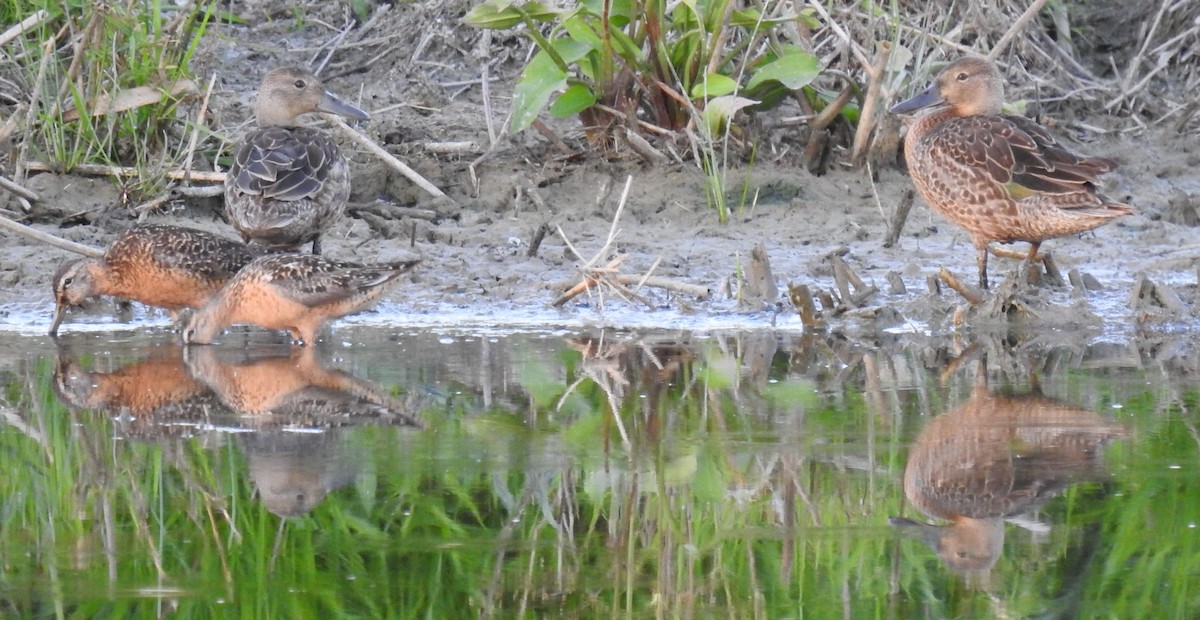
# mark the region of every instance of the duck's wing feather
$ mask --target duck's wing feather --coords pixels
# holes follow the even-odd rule
[[[300,127],[271,127],[261,128],[250,133],[236,151],[234,162],[229,171],[235,190],[247,194],[288,201],[310,198],[317,194],[328,178],[337,146],[325,135],[317,130]]]
[[[930,142],[933,160],[948,159],[979,170],[986,170],[989,176],[1017,199],[1032,194],[1068,194],[1083,191],[1093,191],[1097,176],[1115,169],[1116,165],[1112,160],[1079,156],[1058,143],[1044,128],[1023,117],[1008,115],[981,115],[950,119],[938,127]]]

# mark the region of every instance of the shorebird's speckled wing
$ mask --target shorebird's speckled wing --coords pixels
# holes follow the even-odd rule
[[[223,238],[201,231],[179,227],[162,225],[146,225],[139,229],[142,239],[153,248],[154,256],[164,267],[175,269],[198,278],[225,281],[252,260],[265,252],[261,249],[249,246],[243,243]],[[121,258],[122,246],[116,243],[109,251],[109,255],[117,255],[108,259],[110,263]]]
[[[258,265],[261,272],[271,274],[269,282],[281,295],[298,303],[312,307],[344,300],[369,290],[401,275],[417,264],[417,260],[366,266],[354,263],[324,260],[312,255],[281,255],[262,260]]]

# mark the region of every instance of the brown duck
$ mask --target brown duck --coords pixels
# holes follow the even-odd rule
[[[1030,242],[1029,260],[1035,260],[1039,246],[1046,239],[1089,231],[1116,217],[1133,213],[1132,206],[1114,202],[1100,194],[1096,186],[1097,177],[1116,168],[1111,160],[1079,156],[1058,143],[1044,128],[1024,117],[1000,114],[1004,81],[993,63],[980,57],[965,57],[950,64],[925,91],[890,108],[892,113],[905,113],[928,107],[934,108],[910,123],[905,146],[905,156],[911,177],[920,195],[934,209],[968,232],[976,249],[980,286],[987,288],[987,255],[989,242]]]
[[[933,525],[902,518],[891,518],[892,524],[923,538],[949,567],[971,579],[985,577],[998,559],[1003,545],[1005,521],[1021,522],[1022,517],[1037,510],[1074,483],[1104,479],[1106,469],[1102,459],[1103,446],[1128,434],[1125,428],[1100,415],[1036,393],[1009,395],[990,392],[983,376],[979,379],[971,398],[957,408],[929,421],[910,452],[904,475],[904,491],[911,503],[925,515],[949,521],[948,525]]]
[[[357,312],[378,298],[389,284],[411,269],[419,260],[370,265],[327,260],[315,255],[280,254],[264,256],[248,264],[205,306],[192,315],[183,332],[184,343],[206,344],[213,341],[221,330],[233,324],[251,323],[270,329],[289,329],[295,345],[315,342],[317,332],[326,321]]]
[[[323,230],[342,213],[350,193],[350,173],[348,163],[333,140],[321,130],[298,126],[296,117],[309,112],[329,112],[357,120],[368,120],[365,112],[340,100],[326,90],[318,78],[306,71],[296,68],[280,68],[269,72],[264,78],[256,100],[255,111],[258,128],[249,133],[237,148],[225,181],[225,208],[229,220],[247,242],[254,242],[275,250],[293,250],[311,240],[313,254],[320,254],[320,236]]]
[[[69,307],[77,306],[91,298],[104,295],[119,297],[166,309],[174,315],[184,308],[199,308],[242,267],[261,254],[261,250],[199,230],[165,225],[139,225],[122,232],[108,248],[103,257],[72,260],[61,266],[53,276],[53,285],[56,310],[49,333],[55,335]]]

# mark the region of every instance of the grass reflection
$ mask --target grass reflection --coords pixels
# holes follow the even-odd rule
[[[599,333],[560,339],[530,337],[445,339],[431,334],[353,339],[376,345],[301,353],[274,346],[180,350],[159,340],[128,344],[80,340],[57,350],[35,346],[2,369],[6,387],[0,443],[9,464],[0,483],[4,604],[7,615],[308,617],[511,616],[931,617],[1035,614],[1086,615],[1191,609],[1199,601],[1186,584],[1198,554],[1191,535],[1200,516],[1194,488],[1198,436],[1189,412],[1197,399],[1177,369],[1156,376],[1105,351],[984,342],[985,374],[952,343],[875,348],[831,338],[779,338],[770,334],[698,336]],[[940,425],[960,438],[975,425],[991,434],[1015,402],[1056,404],[1020,410],[1022,429],[988,444],[993,463],[1030,463],[1042,432],[1080,422],[1130,435],[1110,447],[1108,476],[1079,475],[1059,484],[1017,468],[1007,487],[1041,482],[1029,524],[1003,524],[1020,514],[987,515],[996,549],[987,581],[963,579],[928,547],[888,526],[889,515],[923,519],[904,494],[904,468],[920,455],[921,436]],[[1033,390],[1031,373],[1039,382],[1043,401],[1007,396]],[[927,529],[958,519],[928,509]],[[969,461],[941,448],[948,468]]]

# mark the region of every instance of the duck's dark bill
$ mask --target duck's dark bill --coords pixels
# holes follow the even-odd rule
[[[898,103],[890,108],[889,112],[895,114],[908,113],[929,106],[938,104],[943,102],[943,100],[938,92],[937,85],[933,84],[923,91],[910,99]]]
[[[364,111],[352,105],[345,103],[327,91],[318,105],[318,109],[323,112],[337,114],[355,120],[364,121],[369,119],[369,115]]]

